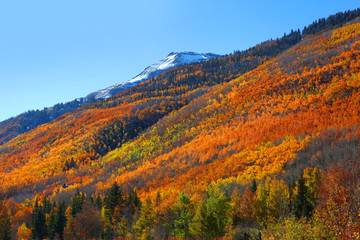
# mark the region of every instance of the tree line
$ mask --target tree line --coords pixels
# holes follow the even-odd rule
[[[314,34],[319,32],[327,28],[329,28],[340,24],[344,24],[360,16],[360,8],[358,8],[354,10],[349,10],[344,12],[340,12],[330,16],[326,18],[321,18],[315,21],[311,24],[307,26],[302,30],[302,34],[305,35]]]
[[[255,179],[248,185],[235,184],[230,188],[224,188],[215,184],[209,186],[208,190],[202,193],[191,193],[180,192],[177,199],[170,207],[163,209],[161,204],[167,200],[162,197],[160,190],[154,199],[145,196],[140,200],[136,189],[127,193],[115,182],[108,191],[103,194],[94,194],[90,196],[76,190],[68,204],[64,201],[52,201],[46,196],[38,197],[27,203],[32,210],[22,215],[22,221],[18,221],[16,216],[11,216],[9,206],[4,199],[0,203],[0,239],[165,239],[174,237],[178,239],[271,239],[276,238],[285,239],[353,239],[360,229],[358,204],[359,200],[359,190],[355,187],[359,182],[359,163],[350,161],[348,166],[333,166],[326,170],[307,167],[297,181],[288,183],[280,178],[267,178],[261,181]],[[18,222],[11,224],[11,218]]]

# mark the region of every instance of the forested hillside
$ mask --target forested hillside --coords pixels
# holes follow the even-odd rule
[[[95,101],[94,99],[79,98],[79,99],[70,102],[57,104],[49,108],[45,108],[42,110],[34,110],[28,111],[17,116],[4,121],[0,122],[0,146],[15,137],[21,134],[31,130],[42,124],[47,123],[66,113],[70,112]]]
[[[229,81],[242,73],[255,68],[288,47],[300,40],[298,32],[291,32],[289,35],[277,40],[266,42],[244,52],[239,52],[235,54],[201,63],[182,66],[168,71],[153,79],[125,91],[114,97],[85,106],[72,113],[64,115],[49,124],[42,125],[27,134],[22,135],[0,148],[3,158],[12,160],[1,163],[2,172],[11,172],[9,180],[4,180],[3,187],[7,195],[26,195],[25,193],[33,194],[33,190],[42,191],[46,188],[54,190],[49,186],[59,186],[59,181],[69,182],[68,169],[67,163],[71,161],[77,166],[88,172],[96,160],[103,164],[103,157],[110,151],[116,149],[135,137],[168,114],[173,113],[210,91],[214,85]],[[15,190],[11,182],[16,183],[16,188],[22,191]]]
[[[87,105],[15,138],[0,147],[0,179],[3,198],[0,204],[0,226],[12,225],[12,230],[5,228],[0,233],[16,236],[20,239],[91,239],[95,238],[110,239],[192,238],[211,239],[223,237],[229,239],[355,239],[360,237],[359,185],[360,173],[360,20],[349,13],[338,25],[301,35],[299,31],[293,31],[282,38],[265,42],[247,50],[205,62],[175,68],[108,99]]]

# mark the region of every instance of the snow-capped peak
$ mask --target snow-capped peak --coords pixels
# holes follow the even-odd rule
[[[205,61],[219,56],[211,53],[205,54],[200,54],[192,52],[179,52],[177,53],[171,53],[164,59],[148,67],[141,73],[135,77],[130,80],[116,84],[107,88],[89,94],[86,98],[90,98],[94,97],[94,98],[99,100],[108,98],[124,90],[134,86],[142,82],[150,79],[170,69],[181,65],[188,64],[196,62]]]

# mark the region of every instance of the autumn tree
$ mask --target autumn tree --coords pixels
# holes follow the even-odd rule
[[[282,180],[266,178],[264,183],[259,185],[256,192],[255,211],[256,217],[259,224],[264,224],[268,221],[273,221],[286,216],[289,212],[289,190],[286,184]]]
[[[289,205],[290,201],[289,196],[289,191],[288,187],[283,180],[278,180],[274,178],[270,183],[269,190],[268,207],[269,205],[269,214],[272,219],[277,219],[285,217],[289,214]]]
[[[319,234],[325,235],[326,238],[336,237],[339,239],[354,239],[360,232],[360,213],[359,208],[360,196],[358,187],[360,183],[360,166],[358,161],[349,161],[345,164],[333,165],[332,167],[324,171],[321,178],[321,182],[319,188],[319,203],[316,208],[313,219],[316,228]]]
[[[255,221],[255,211],[254,207],[255,201],[255,196],[253,192],[249,190],[248,186],[242,195],[240,192],[237,188],[233,191],[231,198],[232,211],[231,212],[232,222],[234,226],[238,225],[242,223],[251,223]]]
[[[78,214],[75,218],[75,229],[78,229],[80,239],[95,239],[99,238],[103,228],[103,223],[101,220],[101,215],[99,210],[94,206],[90,204],[86,203],[81,213]]]
[[[66,239],[98,239],[103,231],[104,223],[101,216],[100,210],[96,206],[86,201],[83,205],[81,212],[77,213],[74,218],[71,216],[66,226],[64,234]]]
[[[268,217],[268,208],[267,201],[269,194],[269,189],[266,184],[259,184],[257,188],[256,194],[256,198],[255,207],[256,213],[255,211],[257,221],[259,224],[263,224],[267,221]],[[269,181],[268,179],[265,181]]]
[[[262,230],[262,234],[265,239],[318,239],[315,231],[312,225],[307,220],[303,218],[299,219],[293,216],[289,217],[281,220],[277,222],[269,223],[267,226],[267,228]],[[321,239],[323,238],[318,238]]]
[[[17,239],[30,239],[31,237],[31,229],[28,228],[25,223],[21,223],[23,224],[19,226],[17,230],[17,236],[16,234]]]

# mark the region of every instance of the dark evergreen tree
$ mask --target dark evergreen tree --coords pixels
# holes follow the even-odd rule
[[[39,206],[38,202],[36,199],[35,204],[33,211],[33,223],[31,228],[32,236],[33,239],[43,239],[47,237],[47,229],[45,213],[43,206]]]
[[[105,217],[112,223],[112,216],[114,213],[116,207],[120,208],[124,207],[125,199],[124,194],[119,186],[116,181],[112,186],[108,193],[108,194],[105,195],[104,200],[103,206],[104,210]]]
[[[100,194],[97,194],[96,201],[95,199],[95,204],[99,210],[100,209],[102,208],[102,200],[100,196]]]
[[[76,164],[73,157],[71,157],[70,161],[66,160],[65,165],[66,168],[63,170],[70,170],[72,168],[76,167]]]
[[[1,195],[0,197],[0,239],[3,240],[8,240],[12,239],[11,223],[10,214],[8,209],[5,204],[5,201],[1,199]]]
[[[298,218],[305,217],[310,217],[313,208],[311,205],[311,204],[308,199],[308,190],[306,184],[305,186],[305,181],[303,177],[301,177],[301,178],[297,183],[297,191],[295,196],[294,209],[295,216]]]
[[[136,206],[136,208],[140,208],[141,206],[141,202],[139,197],[138,196],[137,191],[135,188],[129,195],[128,200],[129,198],[128,202],[128,206],[129,205],[135,208]]]
[[[252,182],[251,189],[250,187],[251,192],[255,193],[257,189],[257,183],[255,179],[253,179]]]
[[[73,197],[72,197],[71,201],[72,215],[74,216],[78,213],[80,213],[82,209],[82,205],[83,205],[85,201],[85,197],[84,194],[83,194],[77,190],[77,191]]]
[[[66,225],[66,214],[65,216],[66,207],[65,202],[61,202],[63,203],[59,203],[59,205],[57,209],[55,220],[55,231],[57,235],[60,239],[64,239],[63,238],[64,229]]]
[[[50,214],[51,210],[52,210],[53,206],[50,201],[50,200],[47,196],[43,196],[45,197],[42,199],[41,205],[43,209],[45,214]]]
[[[159,190],[157,193],[157,195],[155,201],[155,205],[158,206],[161,202],[161,195]]]
[[[48,223],[48,235],[49,239],[53,239],[55,238],[56,230],[56,219],[55,221],[56,215],[53,213],[51,213],[50,216]]]

